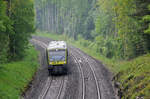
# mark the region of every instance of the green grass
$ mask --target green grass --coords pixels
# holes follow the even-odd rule
[[[0,64],[1,65],[0,72],[0,99],[19,99],[22,93],[26,90],[29,83],[32,79],[32,78],[36,71],[39,65],[38,62],[38,53],[34,48],[30,46],[31,47],[27,50],[26,51],[26,55],[23,60],[15,62],[13,62],[6,64]]]
[[[137,58],[133,60],[125,62],[120,64],[120,67],[126,67],[125,69],[119,72],[116,76],[116,80],[120,82],[121,84],[121,88],[124,93],[123,94],[123,99],[127,99],[129,98],[134,99],[138,96],[144,97],[144,99],[150,99],[150,54],[146,54],[148,55],[144,55]]]
[[[86,53],[91,56],[101,61],[114,73],[116,81],[121,83],[121,85],[120,87],[123,92],[123,96],[122,99],[136,99],[136,97],[141,96],[139,97],[144,97],[144,99],[150,99],[150,54],[148,54],[141,56],[129,61],[121,61],[113,59],[109,59],[104,57],[98,53],[96,51],[95,45],[90,42],[83,39],[78,40],[80,41],[75,41],[71,38],[68,38],[68,37],[64,35],[60,35],[49,33],[36,33],[36,35],[44,37],[48,37],[52,39],[59,40],[64,40],[68,42],[70,44],[75,46],[79,48]]]

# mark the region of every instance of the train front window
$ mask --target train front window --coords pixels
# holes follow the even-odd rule
[[[54,61],[65,61],[66,57],[66,51],[64,50],[50,50],[49,53],[49,58],[51,62]]]

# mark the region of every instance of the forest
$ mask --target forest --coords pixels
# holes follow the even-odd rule
[[[85,46],[89,45],[96,48],[96,51],[102,55],[108,58],[123,59],[124,60],[132,59],[138,56],[149,52],[150,48],[149,41],[150,43],[150,1],[146,0],[129,0],[125,1],[113,0],[112,1],[106,0],[34,0],[36,1],[30,0],[26,1],[10,0],[4,1],[6,0],[0,0],[0,48],[1,46],[0,53],[0,63],[19,59],[23,57],[24,49],[27,48],[28,40],[31,35],[35,30],[35,28],[41,31],[46,31],[59,34],[64,34],[76,40],[85,39]],[[36,24],[34,21],[34,16],[35,12],[34,7],[34,3],[35,1],[36,17]]]
[[[22,59],[24,56],[25,49],[29,46],[28,45],[29,39],[31,35],[34,31],[35,30],[34,25],[35,22],[34,21],[35,10],[34,9],[34,1],[32,0],[0,0],[0,64],[3,63],[5,63],[11,61]]]
[[[149,99],[150,95],[150,76],[149,78],[150,70],[150,4],[150,0],[0,0],[0,99],[8,99],[13,97],[13,99],[17,99],[27,90],[31,83],[40,65],[38,54],[40,56],[37,50],[31,45],[30,41],[33,35],[38,36],[38,31],[41,36],[45,33],[49,34],[52,38],[50,39],[62,40],[60,39],[64,37],[68,38],[72,42],[76,42],[80,45],[74,46],[80,48],[83,51],[97,60],[102,62],[110,71],[114,73],[113,77],[114,81],[118,83],[119,95],[122,99],[141,99],[136,96],[144,97],[145,99]],[[69,43],[72,44],[74,47],[73,43]]]
[[[96,48],[96,51],[102,55],[110,59],[115,58],[113,59],[129,60],[141,55],[148,53],[150,50],[150,44],[149,46],[150,38],[150,1],[148,0],[125,0],[127,1],[119,0],[64,0],[35,0],[35,6],[37,15],[36,18],[36,28],[41,31],[47,31],[51,33],[64,34],[76,40],[80,40],[84,39],[84,46],[88,46]]]

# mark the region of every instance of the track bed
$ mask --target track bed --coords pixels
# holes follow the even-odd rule
[[[69,46],[68,67],[68,74],[66,75],[49,76],[48,74],[48,70],[47,70],[44,56],[46,47],[51,40],[49,38],[39,37],[33,37],[31,41],[41,53],[41,54],[40,58],[41,68],[38,72],[36,78],[35,76],[35,80],[31,86],[31,87],[27,92],[24,97],[26,99],[116,99],[116,97],[114,89],[112,85],[111,78],[112,80],[112,73],[107,70],[102,64],[102,63],[84,53],[79,49],[72,46]]]

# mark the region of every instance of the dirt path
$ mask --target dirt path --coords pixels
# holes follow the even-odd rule
[[[112,77],[112,73],[111,73],[97,60],[91,57],[84,53],[79,49],[72,46],[69,46],[69,51],[68,70],[69,71],[68,75],[56,76],[48,76],[47,66],[45,56],[45,49],[48,44],[50,40],[49,38],[39,37],[34,37],[31,41],[36,47],[40,52],[40,59],[41,67],[37,73],[32,83],[30,88],[25,95],[25,99],[116,99],[115,92],[111,81]]]

